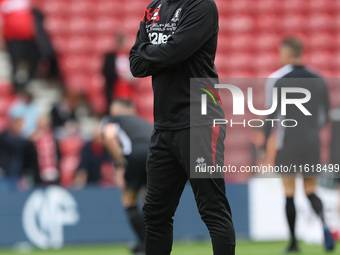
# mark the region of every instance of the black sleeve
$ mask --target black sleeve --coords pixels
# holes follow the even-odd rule
[[[117,77],[117,75],[115,65],[115,53],[109,53],[105,55],[104,62],[102,70],[102,74],[103,74],[105,78],[107,83],[112,84],[114,84],[113,83]]]
[[[146,63],[162,68],[173,65],[179,64],[191,56],[207,42],[211,36],[218,32],[218,15],[216,5],[211,1],[196,1],[186,8],[186,9],[175,33],[169,37],[168,42],[164,44],[154,45],[149,42],[145,42],[140,45],[138,49],[138,54]]]
[[[144,61],[142,59],[137,53],[138,48],[141,44],[149,41],[146,30],[145,25],[145,18],[144,16],[143,21],[140,22],[140,27],[137,33],[136,40],[134,45],[130,51],[130,58],[129,56],[130,64],[130,70],[133,76],[141,78],[141,77],[145,77],[149,76],[153,74],[154,70],[151,66]]]

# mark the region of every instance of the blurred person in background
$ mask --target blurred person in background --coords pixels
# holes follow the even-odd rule
[[[34,143],[36,147],[37,153],[40,176],[44,184],[54,184],[58,183],[60,175],[59,170],[58,160],[60,157],[58,147],[58,145],[56,141],[52,130],[50,117],[44,114],[39,116],[38,121],[37,127],[36,129],[30,138]]]
[[[102,140],[101,133],[97,124],[93,135],[93,139],[85,143],[81,150],[80,157],[80,162],[75,175],[74,182],[74,188],[79,189],[83,188],[87,185],[98,185],[103,178],[102,173],[102,168],[104,164],[111,162],[111,158],[108,152],[104,146]],[[113,183],[113,177],[112,180]]]
[[[115,48],[112,52],[108,52],[104,58],[104,62],[102,72],[105,78],[105,92],[107,99],[107,105],[109,106],[113,98],[118,98],[133,99],[134,91],[134,78],[130,72],[129,61],[129,49],[127,48],[126,37],[124,34],[118,34],[116,37],[116,44]]]
[[[131,225],[138,238],[139,243],[130,249],[135,254],[145,254],[145,236],[144,219],[142,214],[138,207],[138,199],[140,192],[144,200],[146,181],[146,162],[150,138],[153,129],[151,124],[140,118],[135,115],[135,108],[132,101],[124,99],[115,99],[110,106],[110,116],[104,117],[101,124],[101,128],[105,145],[112,157],[116,168],[116,180],[117,184],[122,191],[122,203],[125,209]]]
[[[20,93],[17,99],[11,106],[9,112],[16,111],[23,111],[23,116],[24,120],[23,125],[21,132],[21,133],[25,138],[29,138],[33,133],[37,127],[39,113],[38,112],[38,107],[34,99],[33,93],[31,93],[28,88],[24,89],[22,93]]]
[[[272,94],[273,87],[278,89],[278,107],[276,111],[267,118],[270,119],[293,119],[298,122],[298,126],[290,128],[275,127],[278,138],[279,139],[275,161],[275,165],[279,166],[302,165],[317,166],[320,162],[320,146],[319,133],[321,129],[328,120],[329,102],[328,94],[326,85],[321,76],[305,67],[303,64],[302,56],[304,47],[301,41],[294,37],[289,37],[282,40],[279,50],[280,60],[283,67],[271,75],[268,80],[266,85],[267,101],[267,110],[271,107],[273,101]],[[285,252],[298,252],[299,250],[295,233],[296,211],[294,201],[296,173],[291,172],[284,175],[282,179],[286,198],[286,214],[290,231],[290,243]],[[303,173],[304,187],[304,191],[310,202],[312,207],[321,220],[323,225],[324,239],[325,248],[328,252],[334,250],[334,242],[325,221],[322,200],[315,194],[317,185],[317,179],[315,175],[310,175],[306,172]],[[303,106],[311,112],[311,116],[306,116],[294,105],[287,106],[287,112],[285,116],[281,115],[280,111],[281,107],[281,97],[280,89],[285,87],[301,87],[307,89],[311,94],[311,99]],[[265,129],[265,148],[273,128],[271,123],[267,122]],[[299,94],[290,93],[290,98],[302,98]],[[304,78],[309,79],[304,81],[300,79],[290,79],[292,78]]]
[[[39,60],[39,54],[38,47],[35,40],[35,26],[34,19],[29,0],[0,0],[0,16],[2,35],[5,42],[8,53],[9,53],[12,66],[12,82],[16,92],[18,92],[24,88],[34,75],[37,69]],[[25,59],[28,61],[29,67],[28,75],[22,75],[18,72],[20,63]]]
[[[32,182],[35,184],[40,184],[41,180],[39,174],[36,149],[33,143],[21,135],[24,122],[24,116],[25,112],[23,108],[17,108],[16,110],[12,110],[9,115],[9,124],[7,129],[0,134],[0,189],[5,190],[27,189],[32,186]],[[19,181],[20,179],[25,180],[21,184],[21,187]],[[22,179],[23,175],[27,178]]]
[[[49,36],[44,26],[44,14],[39,10],[34,8],[32,11],[34,15],[35,21],[36,36],[36,40],[38,47],[40,55],[40,63],[39,68],[43,73],[44,77],[59,78],[60,71],[55,51],[52,44]]]
[[[80,96],[76,93],[70,91],[64,90],[62,99],[58,103],[54,105],[50,113],[51,117],[52,128],[56,138],[58,141],[62,137],[68,133],[73,132],[74,129],[77,129],[78,124],[78,120],[76,114],[76,110],[80,103]]]
[[[102,70],[102,73],[105,79],[105,92],[107,103],[108,107],[109,106],[112,100],[113,93],[117,76],[115,59],[116,57],[116,50],[111,51],[113,52],[107,52],[104,58],[104,62]],[[119,36],[117,36],[117,50],[123,46],[123,38]]]

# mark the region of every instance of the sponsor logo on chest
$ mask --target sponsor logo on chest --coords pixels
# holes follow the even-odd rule
[[[160,15],[161,4],[155,9],[154,10],[150,8],[146,11],[146,30],[148,34],[150,42],[153,44],[162,44],[167,43],[168,40],[171,35],[176,31],[180,17],[180,16],[182,9],[180,8],[177,9],[171,19],[167,22],[162,21],[162,17]]]

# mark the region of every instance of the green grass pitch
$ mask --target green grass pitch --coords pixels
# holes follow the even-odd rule
[[[0,255],[15,255],[19,254],[42,255],[129,255],[131,254],[127,249],[125,245],[107,245],[97,246],[66,247],[60,250],[51,250],[45,251],[33,250],[29,252],[27,250],[25,253],[11,250],[0,250]],[[285,247],[287,243],[281,242],[257,243],[244,241],[237,242],[236,255],[282,255]],[[211,246],[209,242],[176,242],[174,245],[172,255],[207,255],[212,254]],[[331,254],[325,252],[322,246],[316,245],[308,245],[301,243],[300,246],[301,250],[300,255],[314,255]]]

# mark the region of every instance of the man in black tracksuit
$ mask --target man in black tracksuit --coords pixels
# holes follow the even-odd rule
[[[109,152],[115,164],[115,180],[117,185],[122,191],[122,203],[126,211],[130,223],[138,239],[138,243],[133,247],[131,247],[132,253],[141,255],[145,253],[145,236],[144,219],[138,207],[138,199],[140,194],[144,198],[145,194],[146,178],[146,162],[150,138],[153,129],[151,124],[135,115],[135,109],[133,104],[130,100],[122,99],[115,99],[110,106],[110,115],[103,118],[101,125],[103,140],[105,146]]]
[[[154,131],[151,139],[147,167],[147,194],[144,209],[146,228],[146,255],[167,255],[171,253],[173,237],[173,217],[183,190],[192,170],[190,166],[192,153],[200,159],[204,158],[207,164],[212,165],[216,163],[223,166],[225,127],[212,128],[211,121],[208,116],[204,121],[191,118],[190,78],[212,78],[217,81],[218,77],[214,64],[217,43],[218,25],[218,14],[216,6],[213,0],[156,0],[149,5],[141,22],[135,43],[130,53],[130,65],[132,74],[136,77],[143,77],[152,75],[152,81],[154,93]],[[189,178],[201,217],[207,226],[211,236],[214,254],[223,255],[235,254],[235,236],[229,204],[225,194],[225,184],[223,178]],[[220,106],[214,107],[208,104],[208,115],[224,118]],[[196,142],[197,146],[190,145],[190,138]],[[199,103],[199,97],[195,97],[193,101]],[[193,148],[203,151],[197,152]],[[191,137],[193,130],[195,135]]]

